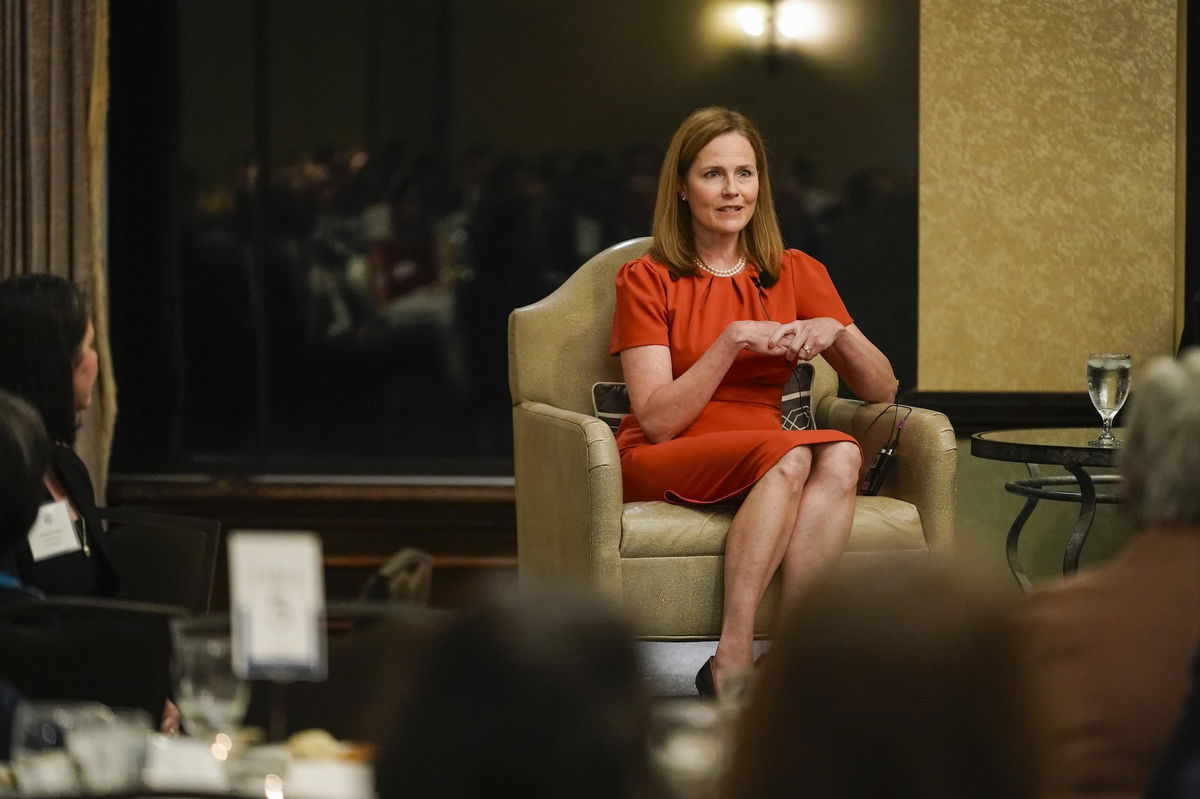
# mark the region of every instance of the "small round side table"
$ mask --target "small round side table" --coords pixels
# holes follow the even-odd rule
[[[1010,528],[1006,544],[1007,561],[1014,577],[1025,591],[1031,590],[1031,583],[1019,561],[1018,544],[1022,529],[1041,499],[1080,503],[1079,515],[1064,554],[1063,571],[1065,576],[1077,570],[1080,555],[1093,522],[1097,503],[1116,504],[1122,500],[1117,492],[1103,493],[1096,491],[1096,485],[1113,485],[1119,482],[1119,475],[1089,476],[1086,467],[1112,467],[1116,464],[1120,448],[1101,448],[1088,446],[1088,441],[1097,437],[1097,428],[1053,428],[1047,429],[1003,430],[978,433],[971,436],[971,454],[986,459],[1025,463],[1030,477],[1007,482],[1004,490],[1027,499]],[[1039,465],[1060,465],[1070,476],[1041,476]]]

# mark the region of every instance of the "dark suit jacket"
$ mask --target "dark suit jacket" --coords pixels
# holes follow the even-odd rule
[[[1044,709],[1049,751],[1050,797],[1141,797],[1177,723],[1189,689],[1191,661],[1200,645],[1200,527],[1141,530],[1114,561],[1031,596],[1022,614],[1028,630],[1033,675]]]
[[[109,562],[104,550],[102,524],[98,515],[90,476],[84,463],[69,447],[60,444],[54,446],[52,454],[52,468],[59,479],[66,494],[79,515],[91,550],[90,557],[79,550],[34,563],[28,544],[18,550],[16,557],[17,572],[24,582],[51,595],[67,595],[113,597],[118,593],[119,581]],[[45,501],[51,501],[52,497],[47,491]]]
[[[1200,652],[1198,652],[1193,669],[1192,691],[1180,724],[1176,730],[1166,754],[1159,766],[1146,794],[1146,799],[1193,799],[1200,795]]]

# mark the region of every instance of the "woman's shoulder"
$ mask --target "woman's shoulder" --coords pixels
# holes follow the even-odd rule
[[[71,496],[73,501],[84,499],[94,502],[94,492],[90,475],[87,466],[71,447],[64,444],[58,443],[53,446],[51,457],[52,467],[63,483],[66,490]]]
[[[802,281],[813,278],[827,279],[828,271],[824,264],[810,255],[798,249],[786,249],[781,259],[781,276],[794,281]]]
[[[648,253],[640,257],[627,262],[620,267],[620,272],[638,271],[661,276],[669,277],[669,268],[663,263]]]
[[[648,287],[659,286],[666,287],[671,281],[671,275],[667,266],[650,255],[646,254],[636,259],[627,262],[618,269],[615,279],[618,287],[625,286],[635,286]]]
[[[814,266],[824,269],[823,264],[815,258],[801,250],[793,248],[784,249],[782,260],[783,266],[790,266],[794,268],[810,268]]]

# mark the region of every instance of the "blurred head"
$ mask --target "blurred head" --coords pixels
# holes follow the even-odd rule
[[[673,136],[661,168],[653,222],[654,255],[667,264],[675,275],[691,274],[696,268],[693,263],[696,253],[694,238],[696,224],[706,224],[706,217],[698,213],[694,215],[689,200],[684,199],[704,176],[691,174],[701,153],[713,154],[711,144],[733,156],[733,148],[743,148],[746,156],[752,155],[755,174],[754,200],[748,203],[747,218],[737,217],[740,224],[740,249],[764,271],[764,283],[770,286],[777,278],[783,247],[770,186],[765,145],[757,129],[747,117],[730,109],[711,107],[698,110],[685,119]]]
[[[50,444],[39,414],[29,403],[7,392],[0,390],[0,561],[14,551],[24,540],[35,518],[44,493],[43,477],[49,465]]]
[[[1138,376],[1136,395],[1124,437],[1125,443],[1120,453],[1121,467],[1128,499],[1127,508],[1136,526],[1200,524],[1200,492],[1196,492],[1196,480],[1200,470],[1200,348],[1189,348],[1177,360],[1166,357],[1156,359]]]
[[[90,404],[98,369],[98,360],[93,345],[94,333],[84,298],[74,285],[61,277],[43,274],[19,275],[0,281],[0,387],[28,401],[41,415],[51,440],[70,444],[74,443],[78,412]]]
[[[783,625],[747,708],[729,779],[728,795],[761,797],[811,796],[826,799],[956,797],[1018,799],[1035,795],[1037,786],[1035,725],[1015,621],[1006,604],[985,596],[931,567],[891,563],[839,575],[813,590]]]
[[[380,798],[395,799],[406,796],[473,798],[511,796],[533,799],[570,796],[616,799],[646,795],[650,776],[645,751],[647,710],[640,670],[630,632],[614,610],[598,599],[575,590],[540,588],[505,598],[456,622],[434,648],[424,678],[393,742],[393,751],[381,753],[378,780]]]

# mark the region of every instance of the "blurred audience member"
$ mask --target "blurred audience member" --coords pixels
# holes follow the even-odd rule
[[[16,564],[17,552],[26,547],[26,538],[36,517],[44,493],[43,477],[49,465],[50,445],[40,417],[35,409],[26,402],[8,392],[0,391],[0,601],[37,597],[41,594],[20,581]]]
[[[630,632],[614,610],[597,598],[565,589],[541,588],[505,598],[458,621],[435,647],[414,702],[378,761],[378,795],[383,799],[407,797],[470,799],[507,796],[534,799],[578,798],[615,799],[655,796],[646,753],[647,702],[643,694],[643,680]]]
[[[1197,653],[1192,672],[1192,691],[1183,715],[1164,757],[1160,763],[1145,795],[1147,799],[1193,799],[1200,796],[1200,653]]]
[[[79,414],[89,406],[98,372],[98,357],[94,347],[94,330],[85,300],[73,284],[59,276],[29,273],[0,281],[0,388],[23,398],[37,410],[53,443],[50,466],[44,473],[43,503],[64,502],[65,516],[51,515],[53,523],[72,524],[80,546],[68,551],[34,552],[28,544],[17,551],[16,563],[20,579],[50,594],[114,596],[120,583],[104,553],[99,536],[102,530],[88,469],[73,450]]]
[[[43,491],[42,478],[49,464],[50,444],[40,417],[29,404],[7,392],[0,390],[0,602],[39,598],[41,593],[23,584],[17,575],[14,559],[16,551],[24,546],[26,536],[37,514]],[[0,677],[0,759],[9,759],[10,737],[15,709],[22,697],[15,687]]]
[[[1137,531],[1123,552],[1110,563],[1031,596],[1026,611],[1036,674],[1046,704],[1051,786],[1055,797],[1140,797],[1179,717],[1188,691],[1191,664],[1200,646],[1200,491],[1195,490],[1200,459],[1200,351],[1193,348],[1178,361],[1164,358],[1154,362],[1140,376],[1120,459],[1128,510]]]
[[[1040,780],[1034,716],[1015,618],[1008,604],[928,565],[889,564],[840,574],[809,593],[783,625],[745,711],[724,794],[731,798],[816,797],[823,799],[903,798],[1019,799],[1038,796]]]

